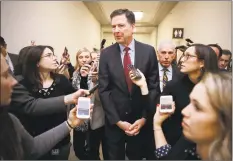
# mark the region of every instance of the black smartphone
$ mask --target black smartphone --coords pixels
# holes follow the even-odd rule
[[[134,65],[130,64],[129,63],[128,68],[131,72],[132,71],[135,76],[136,81],[137,80],[142,78],[141,74],[138,72]]]
[[[84,95],[84,97],[90,96],[90,95],[94,93],[97,88],[98,88],[99,84],[97,83],[94,87],[89,90],[89,94],[88,95]]]

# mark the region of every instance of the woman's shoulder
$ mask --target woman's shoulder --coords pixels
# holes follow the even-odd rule
[[[62,84],[68,82],[69,82],[69,80],[66,76],[62,74],[54,73],[53,76],[53,78],[56,84]]]
[[[20,121],[14,114],[10,113],[8,113],[11,119],[16,130],[17,131],[19,131],[21,126],[22,126],[21,122]]]
[[[180,83],[181,85],[183,81],[186,76],[184,75],[180,76],[178,78],[174,79],[172,79],[172,80],[167,82],[166,86],[172,87],[176,87],[180,85]]]

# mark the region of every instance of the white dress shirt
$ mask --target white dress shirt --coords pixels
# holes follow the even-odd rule
[[[135,40],[133,39],[129,45],[128,47],[131,49],[128,51],[131,61],[131,64],[134,65],[135,57]],[[124,52],[125,47],[126,46],[124,46],[120,44],[119,43],[121,54],[121,58],[123,67],[124,67],[124,63],[123,60],[124,62],[124,58],[125,50]]]

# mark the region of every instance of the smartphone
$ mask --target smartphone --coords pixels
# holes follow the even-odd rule
[[[90,71],[93,72],[97,72],[97,62],[93,62],[92,66]]]
[[[89,96],[95,92],[95,91],[99,86],[98,82],[94,87],[89,90],[89,94],[88,95],[84,95],[84,97],[85,97]]]
[[[173,97],[171,95],[167,95],[165,96],[161,96],[160,99],[160,112],[163,113],[168,113],[173,111],[172,107],[173,101]]]
[[[134,65],[129,64],[128,67],[129,70],[133,72],[133,73],[136,77],[135,76],[135,80],[141,79],[141,75],[134,66]]]
[[[79,97],[78,102],[78,106],[76,114],[77,118],[84,119],[89,119],[90,117],[90,108],[91,102],[90,98],[86,97]]]
[[[63,57],[67,57],[69,54],[68,53],[68,49],[65,47],[64,51],[62,55]]]

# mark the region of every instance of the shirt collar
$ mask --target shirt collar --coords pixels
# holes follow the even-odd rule
[[[159,70],[159,71],[163,71],[164,67],[159,63],[158,62]],[[169,73],[170,72],[172,71],[172,66],[171,65],[167,68]]]
[[[128,46],[132,52],[133,50],[134,52],[135,46],[135,41],[134,38]],[[125,48],[125,46],[121,44],[119,44],[119,45],[121,52],[122,54]]]

